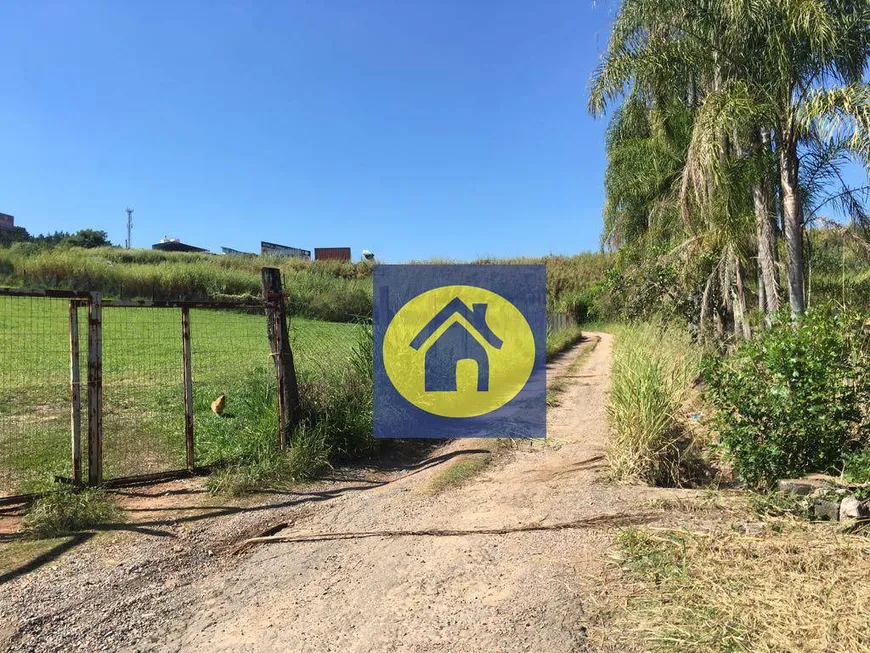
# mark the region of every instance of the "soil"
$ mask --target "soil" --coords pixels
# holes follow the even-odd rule
[[[587,339],[550,366],[550,376],[564,375],[567,382],[558,407],[548,410],[548,439],[534,442],[456,441],[422,454],[418,447],[368,466],[336,470],[332,477],[295,492],[263,493],[238,503],[209,497],[198,478],[117,491],[118,502],[130,516],[129,522],[58,542],[43,553],[0,574],[0,649],[11,651],[104,650],[143,651],[334,651],[483,652],[544,651],[551,653],[588,650],[587,629],[597,619],[596,602],[609,548],[619,528],[662,521],[662,511],[651,510],[651,499],[695,492],[610,484],[603,460],[608,429],[606,409],[613,339],[608,334],[587,334]],[[433,492],[432,480],[455,462],[484,451],[493,453],[491,462],[466,481]],[[272,536],[264,542],[242,544],[254,535]],[[8,514],[4,525],[9,530],[16,516]],[[585,353],[580,369],[570,363]]]

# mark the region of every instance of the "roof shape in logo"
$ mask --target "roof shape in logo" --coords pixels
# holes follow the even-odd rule
[[[446,304],[421,330],[410,343],[411,347],[418,350],[425,344],[438,328],[455,314],[462,316],[479,334],[486,342],[496,349],[500,349],[504,342],[492,332],[486,321],[486,312],[488,307],[487,303],[473,303],[471,309],[457,297]]]

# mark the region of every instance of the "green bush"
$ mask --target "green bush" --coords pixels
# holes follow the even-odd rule
[[[868,339],[858,315],[822,309],[809,312],[795,325],[784,314],[774,326],[740,348],[732,358],[711,358],[705,365],[710,397],[716,409],[716,425],[721,443],[732,460],[736,472],[745,484],[760,488],[770,487],[778,478],[799,476],[811,472],[838,472],[844,458],[867,441],[867,402],[870,397],[870,365]]]
[[[855,452],[847,457],[844,462],[843,469],[843,478],[847,483],[862,484],[870,484],[870,448],[866,448]]]

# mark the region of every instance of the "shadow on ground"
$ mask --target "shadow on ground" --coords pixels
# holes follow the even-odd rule
[[[366,461],[364,465],[344,467],[322,477],[318,481],[346,484],[333,489],[302,491],[271,489],[255,493],[254,497],[274,497],[278,499],[251,505],[229,505],[201,503],[192,500],[208,495],[207,490],[187,488],[166,491],[160,487],[166,481],[157,481],[124,488],[111,489],[111,493],[122,501],[126,499],[157,500],[162,497],[189,495],[192,501],[190,505],[175,505],[163,507],[125,507],[124,512],[131,517],[130,521],[103,524],[89,531],[68,535],[63,541],[36,555],[31,559],[0,574],[0,585],[38,569],[90,540],[99,532],[122,531],[158,538],[177,538],[176,534],[166,528],[244,513],[254,513],[323,502],[351,492],[359,492],[380,487],[445,463],[457,457],[483,453],[491,453],[489,449],[470,449],[450,452],[433,456],[429,454],[446,442],[442,440],[396,441],[395,445],[384,449],[377,458]],[[0,533],[0,546],[32,540],[24,532]],[[26,511],[28,502],[0,507],[0,514],[9,517],[21,517]],[[154,513],[173,513],[165,518],[137,518]],[[385,480],[369,478],[384,473],[401,475]]]

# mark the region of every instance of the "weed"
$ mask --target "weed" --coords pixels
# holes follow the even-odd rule
[[[24,518],[22,525],[25,532],[36,538],[53,538],[89,529],[108,522],[117,521],[121,518],[122,513],[102,490],[89,488],[80,490],[67,486],[61,486],[38,498]]]
[[[329,464],[328,449],[327,445],[317,433],[311,434],[302,429],[294,433],[290,447],[283,452],[273,446],[260,449],[256,454],[215,470],[206,480],[206,487],[211,493],[232,496],[238,496],[253,493],[268,488],[285,488],[300,482],[309,480]]]
[[[568,384],[566,379],[559,377],[550,382],[548,385],[546,393],[546,402],[549,407],[555,407],[560,405],[559,395],[565,390]]]
[[[684,577],[686,573],[685,535],[678,532],[667,533],[662,537],[637,529],[631,528],[619,534],[617,543],[625,555],[625,560],[631,569],[648,580],[657,583],[667,580]]]
[[[434,477],[430,483],[430,488],[436,492],[460,486],[465,483],[489,465],[492,459],[492,454],[487,453],[485,454],[472,454],[462,460],[456,462],[449,466],[440,474]]]
[[[307,371],[299,375],[300,405],[300,424],[292,435],[289,447],[284,452],[278,449],[277,395],[273,373],[267,367],[254,371],[235,397],[230,418],[206,415],[198,426],[202,434],[198,445],[201,458],[205,463],[220,465],[207,480],[207,487],[214,493],[237,495],[253,492],[269,487],[284,487],[310,479],[332,462],[365,456],[375,450],[372,438],[372,334],[370,326],[362,324],[356,327],[356,340],[350,349],[349,366],[341,372],[328,374]]]
[[[805,496],[801,496],[791,493],[771,492],[764,494],[754,494],[750,496],[750,505],[758,516],[763,517],[769,516],[778,517],[791,516],[804,519],[810,519],[814,516],[812,502]]]

